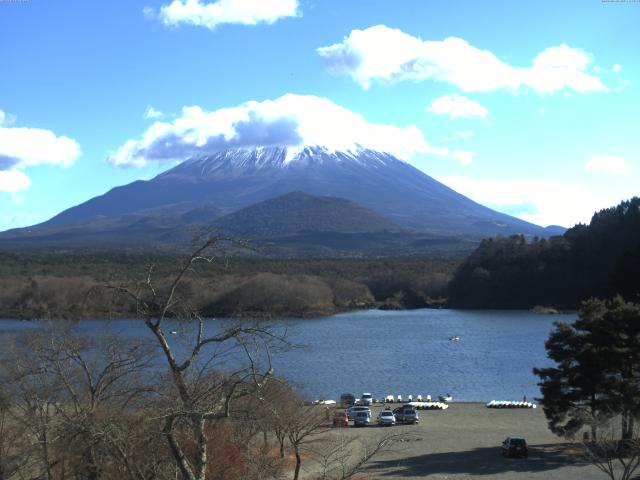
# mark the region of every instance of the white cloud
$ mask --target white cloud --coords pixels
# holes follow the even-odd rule
[[[456,160],[463,166],[467,166],[471,164],[477,153],[469,151],[461,150],[453,150],[450,155]]]
[[[0,127],[4,126],[8,126],[12,125],[15,121],[16,120],[15,116],[6,113],[2,110],[0,110]]]
[[[538,180],[483,180],[460,176],[443,176],[436,179],[457,191],[486,206],[542,226],[555,225],[570,227],[579,222],[588,223],[595,212],[619,203],[623,196],[619,191],[604,195],[582,185]]]
[[[289,17],[294,17],[298,15],[298,0],[219,0],[215,2],[208,2],[200,0],[173,0],[170,4],[160,7],[159,17],[165,25],[174,26],[181,24],[187,24],[206,27],[212,30],[222,24],[231,24],[254,25],[261,23],[271,24],[282,18]],[[148,8],[144,9],[145,16],[150,17],[153,12]]]
[[[478,118],[485,119],[488,114],[488,110],[478,102],[457,94],[450,94],[434,99],[429,106],[426,107],[426,110],[437,114],[447,115],[453,118]]]
[[[624,158],[619,156],[607,155],[594,155],[589,158],[585,164],[585,169],[590,172],[604,172],[619,175],[626,175],[631,172],[631,168]]]
[[[613,70],[613,72],[617,73],[621,72],[622,68],[621,65],[617,64],[614,64],[612,68]]]
[[[31,184],[31,182],[27,176],[22,172],[16,169],[6,170],[7,171],[0,170],[0,192],[5,192],[14,193],[19,191],[28,189]]]
[[[451,135],[442,137],[443,142],[444,141],[469,140],[475,136],[475,132],[473,131],[456,131]]]
[[[161,117],[164,115],[163,112],[157,110],[152,106],[147,106],[144,116],[145,119],[156,119]]]
[[[143,14],[147,20],[154,20],[156,17],[156,13],[154,8],[149,6],[145,6],[143,9]]]
[[[430,79],[455,85],[465,92],[486,92],[505,89],[515,92],[528,87],[539,93],[552,93],[566,89],[582,93],[608,90],[598,77],[587,73],[587,68],[591,62],[590,56],[582,50],[569,47],[565,44],[545,49],[534,58],[530,67],[513,66],[498,59],[491,51],[479,49],[461,38],[449,37],[441,41],[425,41],[383,24],[361,30],[353,30],[342,42],[317,49],[317,53],[321,56],[330,70],[336,73],[349,75],[364,88],[369,88],[373,81],[394,82],[406,80],[421,80]]]
[[[76,141],[64,136],[57,136],[50,130],[31,128],[21,128],[4,126],[0,121],[0,191],[7,192],[15,192],[27,189],[30,185],[30,179],[21,171],[27,168],[42,164],[50,164],[68,167],[80,156],[80,148]],[[8,116],[2,112],[2,119]]]
[[[57,136],[50,130],[27,128],[0,128],[0,170],[7,170],[2,165],[8,166],[10,163],[21,168],[43,164],[53,164],[67,167],[73,164],[80,154],[80,148],[76,141],[64,136]]]
[[[130,166],[141,167],[150,163],[179,162],[196,155],[205,155],[229,148],[279,145],[295,147],[321,145],[334,150],[352,149],[359,145],[376,150],[388,152],[406,160],[417,154],[451,155],[448,147],[434,147],[427,142],[419,129],[412,125],[403,127],[387,124],[370,123],[361,115],[321,97],[287,94],[274,100],[250,101],[237,106],[208,112],[197,106],[184,107],[181,115],[172,122],[155,122],[137,139],[128,140],[115,152],[110,155],[109,162],[116,166]]]

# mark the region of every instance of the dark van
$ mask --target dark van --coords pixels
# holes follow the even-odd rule
[[[503,441],[501,451],[503,456],[510,457],[521,457],[528,458],[528,450],[526,442],[523,437],[519,437],[511,436],[513,437],[508,437]]]
[[[342,393],[340,397],[340,402],[343,408],[347,408],[353,406],[355,403],[356,399],[354,395],[350,393]]]

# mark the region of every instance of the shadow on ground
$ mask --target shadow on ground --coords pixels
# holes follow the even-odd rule
[[[528,459],[516,458],[505,458],[501,456],[499,447],[479,448],[473,450],[458,452],[434,453],[404,458],[400,460],[381,460],[372,463],[371,467],[377,471],[383,471],[376,476],[417,477],[435,474],[455,474],[473,476],[499,474],[511,472],[539,472],[552,470],[568,466],[580,466],[585,464],[575,452],[571,450],[571,444],[530,445]]]

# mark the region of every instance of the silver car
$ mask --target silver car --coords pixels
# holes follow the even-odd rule
[[[369,412],[365,411],[359,411],[355,413],[354,420],[354,427],[361,426],[369,426],[371,417]]]
[[[404,405],[406,406],[399,407],[393,410],[395,416],[398,423],[411,424],[415,424],[419,422],[419,417],[418,413],[416,409],[409,405]]]
[[[347,408],[347,413],[349,420],[354,420],[357,413],[362,411],[367,412],[370,418],[371,416],[371,411],[370,407],[366,406],[353,406],[348,409]]]
[[[396,419],[394,413],[390,410],[382,410],[378,416],[378,424],[381,426],[392,426],[396,424]]]

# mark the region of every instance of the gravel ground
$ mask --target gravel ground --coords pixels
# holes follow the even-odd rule
[[[406,432],[411,434],[410,438],[396,443],[389,451],[382,452],[371,461],[364,477],[382,479],[459,479],[473,477],[485,479],[540,479],[585,480],[606,478],[597,468],[579,460],[579,446],[572,445],[554,435],[548,430],[542,409],[487,409],[484,404],[470,403],[452,403],[446,411],[420,411],[420,424],[385,427],[348,428],[339,433],[334,428],[329,435],[349,437],[355,436],[372,443],[383,434]],[[525,437],[529,446],[529,459],[508,459],[500,456],[500,444],[509,435],[520,435]],[[373,407],[373,420],[377,417],[380,407]]]

